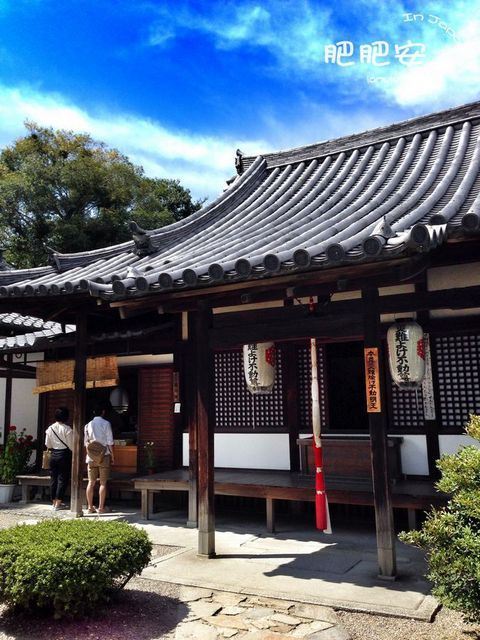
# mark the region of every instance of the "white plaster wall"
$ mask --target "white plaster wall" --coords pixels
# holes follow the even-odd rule
[[[288,434],[242,434],[215,434],[215,467],[290,470],[289,451],[289,439]],[[183,433],[183,465],[188,465],[189,457],[188,434]]]
[[[400,448],[402,467],[402,472],[408,475],[428,475],[428,463],[426,439],[425,435],[412,435],[398,434],[398,437],[402,437],[403,441]]]
[[[155,364],[169,364],[173,363],[173,354],[145,354],[144,355],[122,356],[117,357],[118,367],[127,366],[154,365]]]
[[[464,264],[433,268],[427,271],[428,288],[430,291],[459,288],[478,285],[480,282],[480,262]],[[480,308],[467,308],[465,309],[438,309],[430,311],[430,317],[435,318],[456,317],[465,316],[480,315]]]
[[[12,384],[12,397],[11,424],[15,425],[18,430],[25,428],[27,433],[35,438],[37,434],[38,416],[38,404],[39,400],[38,395],[33,394],[32,390],[36,385],[36,379],[13,379]],[[0,405],[0,411],[4,409],[4,392],[0,391],[3,395]]]
[[[474,445],[480,448],[479,442],[465,435],[439,435],[439,441],[440,451],[441,455],[445,454],[449,454],[456,453],[461,446]]]

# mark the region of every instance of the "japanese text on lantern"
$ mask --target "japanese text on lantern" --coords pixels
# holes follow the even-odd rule
[[[257,344],[255,343],[249,345],[248,354],[248,374],[250,382],[255,387],[258,383],[258,373],[259,375],[258,366],[258,361]]]
[[[365,348],[364,351],[365,364],[366,384],[367,413],[381,413],[380,383],[379,380],[379,369],[378,348]]]
[[[408,346],[409,336],[407,332],[404,328],[399,328],[395,333],[395,347],[397,362],[397,371],[400,378],[405,382],[410,382],[410,366],[408,356]]]

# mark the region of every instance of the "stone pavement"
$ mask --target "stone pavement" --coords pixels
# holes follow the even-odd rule
[[[307,527],[283,523],[281,531],[275,535],[266,534],[262,523],[217,518],[216,555],[213,559],[200,558],[196,552],[198,531],[184,527],[184,514],[176,512],[164,513],[149,521],[142,521],[137,510],[122,507],[121,511],[94,517],[124,519],[146,530],[153,543],[163,548],[162,554],[156,556],[142,574],[143,579],[180,586],[181,600],[188,605],[189,615],[178,622],[174,637],[179,639],[196,638],[203,640],[232,637],[236,640],[271,640],[291,637],[330,640],[345,640],[349,637],[338,623],[335,610],[349,610],[430,621],[439,605],[429,594],[429,585],[422,577],[426,569],[422,554],[417,550],[399,543],[397,557],[399,577],[394,583],[378,580],[375,536],[370,532],[340,530],[329,536]],[[43,505],[31,504],[16,508],[25,515],[25,521],[30,522],[53,514]],[[58,512],[57,517],[70,517],[69,512]]]
[[[189,607],[189,615],[179,622],[173,635],[176,640],[218,640],[224,638],[232,638],[236,640],[280,640],[284,638],[303,638],[311,640],[348,640],[349,636],[339,624],[338,618],[332,609],[315,605],[308,605],[269,598],[258,597],[192,587],[182,587],[178,598]]]

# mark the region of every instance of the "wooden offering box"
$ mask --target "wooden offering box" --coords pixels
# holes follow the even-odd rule
[[[326,478],[350,480],[354,478],[365,481],[371,481],[371,460],[370,439],[366,436],[353,437],[349,436],[322,435],[322,441],[324,470]],[[313,437],[297,439],[297,443],[300,449],[300,457],[301,473],[313,476],[315,472],[313,450]],[[400,479],[402,475],[400,453],[401,437],[388,437],[388,463],[392,480]]]
[[[137,445],[115,445],[114,450],[114,454],[115,462],[112,466],[112,471],[121,473],[136,474],[137,472]]]

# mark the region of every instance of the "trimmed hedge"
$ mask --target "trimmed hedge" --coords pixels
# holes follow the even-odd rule
[[[56,618],[64,616],[74,617],[89,613],[101,603],[107,601],[116,590],[123,588],[130,578],[140,573],[150,561],[152,546],[145,531],[123,522],[106,522],[86,520],[48,520],[35,525],[20,525],[0,532],[0,601],[27,611],[38,609],[52,610]]]

